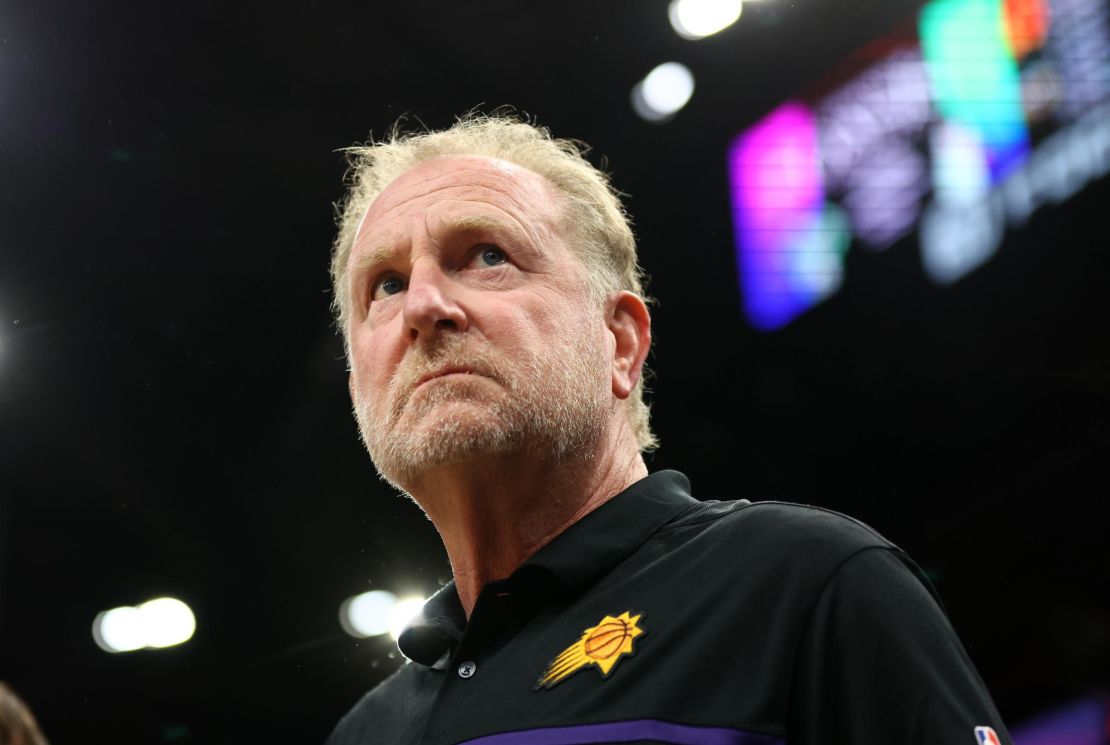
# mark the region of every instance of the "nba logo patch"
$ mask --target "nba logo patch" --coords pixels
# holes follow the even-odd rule
[[[630,610],[617,616],[606,615],[597,625],[585,630],[579,639],[552,660],[535,686],[535,690],[549,689],[580,670],[592,665],[598,668],[603,678],[607,678],[621,657],[635,655],[634,640],[646,632],[639,624],[644,614],[632,615]]]
[[[977,745],[1001,745],[1001,742],[993,728],[985,726],[976,726],[974,730]]]

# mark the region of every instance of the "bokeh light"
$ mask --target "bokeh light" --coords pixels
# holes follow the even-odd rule
[[[420,613],[427,599],[417,596],[412,596],[399,600],[390,613],[390,633],[395,640],[399,638],[401,631]]]
[[[147,648],[163,648],[177,645],[192,639],[196,626],[195,616],[187,604],[175,598],[161,597],[143,603],[137,607],[123,606],[99,613],[94,620],[92,629],[94,640],[101,649],[112,653],[127,652]]]
[[[103,650],[113,653],[138,650],[145,646],[145,641],[138,607],[124,606],[102,612],[97,615],[93,623],[93,636],[95,641]]]
[[[672,0],[668,9],[669,20],[676,33],[684,39],[693,40],[701,39],[717,33],[730,26],[738,20],[742,11],[742,0]]]
[[[658,66],[633,88],[631,100],[634,109],[645,121],[662,122],[671,118],[688,103],[694,92],[694,78],[692,72],[685,66],[676,62],[668,62]]]
[[[401,599],[389,591],[376,590],[363,593],[347,599],[340,605],[339,616],[340,625],[347,634],[359,638],[364,638],[389,634],[396,641],[404,629],[422,609],[427,599],[421,596],[407,596]]]
[[[369,637],[388,633],[391,628],[391,614],[398,601],[393,593],[382,590],[374,590],[346,599],[340,606],[339,617],[341,626],[347,634],[357,637]]]
[[[145,646],[153,648],[163,648],[177,645],[185,642],[192,638],[196,627],[195,617],[189,606],[180,600],[169,597],[162,597],[144,603],[138,607],[143,631],[145,635]]]

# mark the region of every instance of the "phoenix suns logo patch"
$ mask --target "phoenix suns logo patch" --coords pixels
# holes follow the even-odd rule
[[[607,615],[596,625],[583,631],[581,637],[552,660],[535,686],[535,690],[551,688],[580,670],[592,665],[598,667],[603,678],[607,678],[621,657],[635,654],[633,641],[646,631],[638,625],[644,614],[632,616],[629,610],[616,617]]]

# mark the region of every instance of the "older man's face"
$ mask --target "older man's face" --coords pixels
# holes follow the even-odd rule
[[[362,437],[380,474],[404,488],[427,470],[485,456],[513,453],[559,458],[589,445],[603,428],[612,403],[610,362],[613,349],[600,306],[591,300],[582,265],[564,241],[562,202],[556,191],[540,176],[502,161],[476,157],[454,157],[425,162],[399,177],[372,203],[355,240],[348,270],[353,305],[348,328],[351,347],[351,390]]]

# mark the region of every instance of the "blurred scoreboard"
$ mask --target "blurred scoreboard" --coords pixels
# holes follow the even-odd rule
[[[982,265],[999,249],[1007,230],[1020,228],[1041,205],[1064,201],[1110,170],[1110,11],[1105,0],[930,0],[907,30],[881,40],[845,61],[844,66],[807,92],[783,104],[732,140],[727,157],[737,261],[745,314],[755,328],[774,331],[838,291],[844,279],[844,256],[853,246],[881,252],[909,234],[917,234],[923,270],[937,284],[950,284]]]

